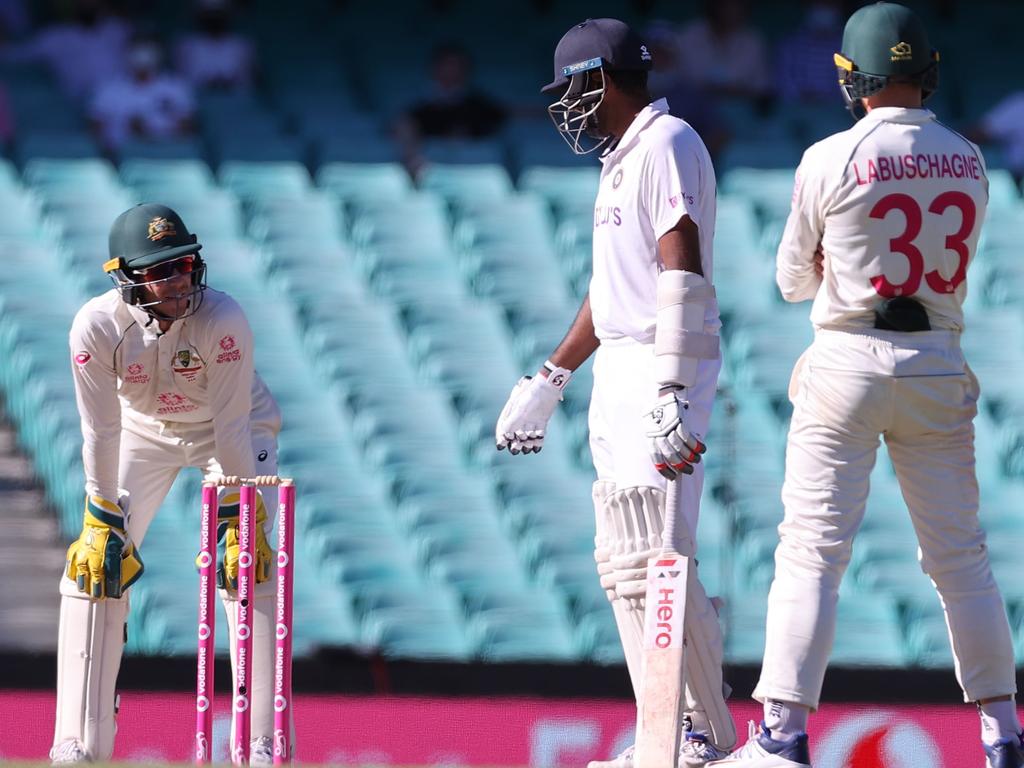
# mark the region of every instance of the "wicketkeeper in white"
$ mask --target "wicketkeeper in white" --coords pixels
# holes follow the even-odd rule
[[[593,488],[596,515],[595,555],[601,582],[611,602],[635,693],[640,694],[647,559],[660,551],[665,514],[676,515],[685,540],[681,554],[693,555],[703,476],[702,454],[721,362],[718,343],[719,315],[712,282],[712,247],[715,217],[716,180],[709,155],[699,136],[686,122],[670,115],[665,100],[651,102],[645,83],[652,57],[638,36],[619,20],[594,18],[571,28],[560,41],[554,55],[554,81],[542,90],[560,96],[549,111],[559,131],[577,155],[601,149],[602,172],[594,211],[593,274],[587,297],[567,334],[538,375],[518,381],[496,425],[497,448],[524,455],[541,450],[547,424],[574,370],[596,351],[589,421],[591,449],[598,479]],[[735,742],[735,728],[723,697],[722,638],[717,613],[697,578],[691,576],[685,621],[687,655],[685,708],[689,723],[679,757],[681,764],[695,767],[727,752]],[[666,482],[679,482],[679,509],[665,510]],[[632,747],[609,763],[591,763],[591,767],[632,768]]]
[[[809,768],[806,722],[817,706],[834,637],[839,588],[863,514],[880,435],[884,437],[918,537],[920,565],[934,584],[944,608],[957,676],[967,702],[978,703],[987,768],[1019,768],[1024,762],[1015,703],[1014,655],[1003,601],[993,578],[978,517],[979,495],[975,471],[973,420],[980,389],[960,350],[967,269],[976,249],[988,199],[986,167],[977,147],[939,122],[921,103],[937,87],[937,56],[917,15],[899,4],[875,3],[853,13],[845,28],[841,52],[835,56],[843,93],[858,123],[808,148],[799,166],[790,214],[777,257],[777,282],[786,301],[814,300],[810,315],[816,338],[795,367],[789,394],[795,406],[788,437],[783,498],[785,509],[769,601],[763,669],[753,696],[764,704],[764,720],[741,750],[713,765],[759,768]],[[908,764],[919,764],[913,755],[903,755]]]
[[[145,572],[140,550],[149,525],[182,467],[198,467],[208,476],[250,477],[276,474],[279,409],[253,366],[253,336],[242,309],[229,295],[206,288],[206,266],[199,254],[201,246],[173,210],[158,204],[142,204],[123,213],[112,223],[109,260],[104,266],[116,287],[86,303],[76,316],[70,334],[70,354],[82,431],[86,497],[83,532],[69,548],[61,592],[56,723],[51,759],[56,763],[107,761],[113,752],[116,727],[116,681],[126,638],[130,588]],[[266,539],[267,515],[262,499],[258,501],[257,580],[254,621],[251,760],[258,765],[272,763],[273,573],[272,553]],[[220,507],[220,533],[226,544],[217,577],[233,637],[235,617],[234,600],[238,569],[238,489],[225,488]]]

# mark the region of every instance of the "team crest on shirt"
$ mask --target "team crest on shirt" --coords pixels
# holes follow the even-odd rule
[[[900,41],[897,45],[891,47],[890,49],[893,55],[891,57],[891,61],[895,62],[902,61],[909,61],[912,57],[912,46],[908,43]]]
[[[155,217],[148,223],[148,238],[155,242],[167,237],[174,237],[177,233],[174,224],[164,217]]]
[[[202,367],[201,361],[198,357],[193,357],[191,350],[186,349],[176,351],[175,358],[175,364],[173,368],[174,373],[183,377],[189,382],[195,381]]]
[[[613,177],[612,182],[612,189],[618,189],[622,182],[624,173],[622,168],[620,167],[616,172]]]

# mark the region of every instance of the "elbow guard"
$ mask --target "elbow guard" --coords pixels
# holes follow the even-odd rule
[[[704,332],[705,309],[708,302],[715,298],[715,289],[701,275],[683,270],[665,270],[659,274],[657,286],[657,319],[655,335],[655,373],[659,387],[681,386],[690,387],[695,384],[698,361],[702,359],[716,359],[719,355],[719,336]]]

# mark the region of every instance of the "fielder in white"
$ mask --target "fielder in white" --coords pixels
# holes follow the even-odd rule
[[[108,760],[113,752],[116,727],[116,681],[126,637],[130,587],[144,572],[140,550],[148,527],[181,468],[198,467],[207,475],[255,476],[276,474],[276,441],[281,415],[268,389],[253,369],[253,336],[240,306],[226,294],[206,288],[206,265],[198,254],[201,246],[172,209],[148,203],[127,210],[114,221],[110,236],[110,259],[104,266],[116,287],[86,303],[75,317],[70,336],[70,351],[82,431],[86,497],[83,532],[68,550],[66,571],[61,581],[56,724],[51,759],[55,764]],[[254,620],[251,762],[272,763],[273,572],[272,553],[266,539],[267,515],[261,499],[258,503],[257,580]],[[234,591],[238,568],[238,490],[225,488],[219,512],[226,553],[217,573],[230,629],[235,630]]]
[[[572,27],[560,41],[554,55],[554,81],[543,89],[560,97],[549,109],[557,128],[577,155],[601,149],[602,172],[594,211],[593,272],[589,293],[568,333],[538,375],[518,381],[496,425],[497,448],[527,454],[541,450],[548,421],[575,369],[596,351],[590,418],[590,444],[597,475],[593,490],[596,515],[595,555],[601,582],[611,602],[635,693],[640,691],[647,559],[660,551],[667,481],[680,482],[679,507],[666,513],[676,516],[686,542],[679,552],[693,556],[703,476],[702,454],[721,362],[718,345],[719,315],[712,282],[712,250],[716,205],[716,180],[708,153],[699,136],[686,122],[670,115],[665,100],[651,102],[645,82],[652,59],[645,45],[622,21],[597,18]],[[724,700],[722,673],[722,638],[717,613],[697,578],[692,578],[684,629],[687,640],[686,711],[689,726],[681,743],[680,764],[698,767],[733,748],[736,730]],[[591,763],[591,768],[632,768],[632,747],[610,762]]]
[[[960,349],[967,268],[976,248],[988,198],[987,172],[978,148],[942,124],[921,104],[937,85],[937,59],[921,22],[907,7],[877,2],[854,13],[846,24],[841,53],[835,56],[843,92],[859,123],[808,148],[798,169],[791,213],[777,255],[777,281],[786,301],[814,300],[811,316],[816,338],[795,367],[790,392],[794,407],[788,440],[783,500],[785,508],[769,600],[763,672],[753,696],[764,704],[764,721],[740,750],[713,765],[767,768],[809,768],[806,728],[809,712],[816,710],[834,637],[838,591],[863,514],[880,435],[886,442],[918,537],[920,565],[932,580],[945,611],[957,676],[967,702],[978,703],[987,768],[1016,768],[1024,764],[1016,707],[1014,656],[1002,597],[993,579],[979,522],[973,425],[979,389]]]

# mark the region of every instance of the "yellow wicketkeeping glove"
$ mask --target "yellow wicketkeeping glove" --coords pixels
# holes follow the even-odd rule
[[[217,578],[218,588],[236,590],[238,579],[240,495],[236,492],[225,495],[220,502],[218,513],[218,541],[224,539],[224,549],[223,558],[218,567]],[[257,493],[255,524],[255,550],[256,554],[255,573],[256,582],[261,583],[269,579],[273,553],[268,543],[264,529],[267,513],[261,494]]]
[[[140,578],[144,571],[144,565],[136,548],[126,534],[123,513],[118,504],[98,496],[86,496],[83,530],[79,538],[68,548],[66,575],[76,582],[78,589],[93,598],[100,599],[107,597],[120,598],[128,588]]]

